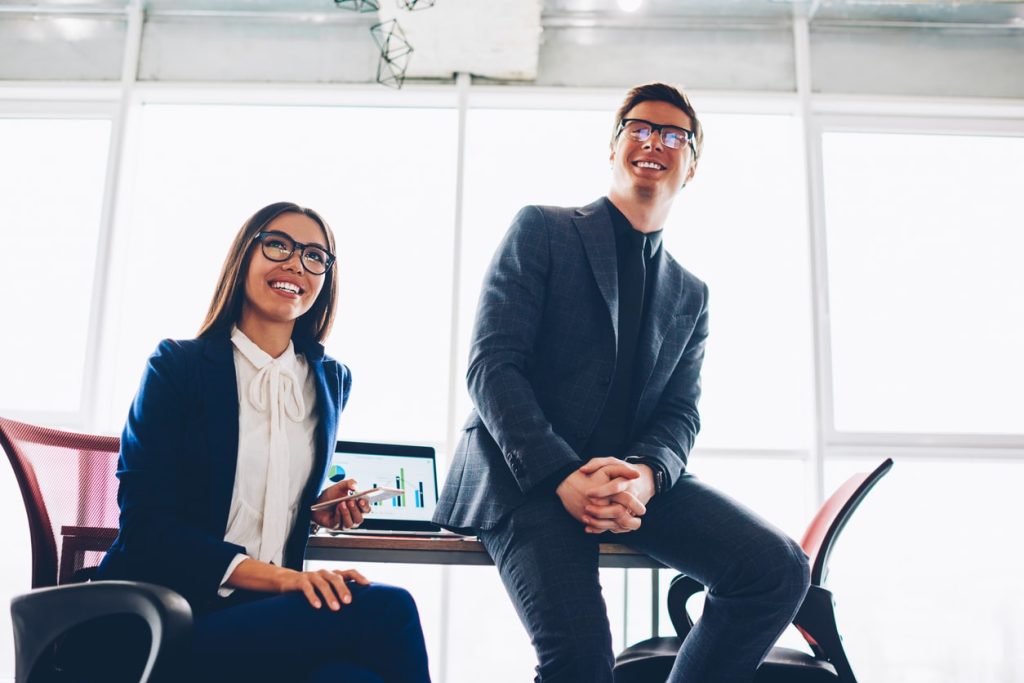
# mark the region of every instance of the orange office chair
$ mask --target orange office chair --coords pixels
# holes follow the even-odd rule
[[[773,647],[755,675],[754,683],[857,683],[843,646],[836,622],[832,593],[825,588],[829,559],[839,535],[866,495],[892,467],[893,459],[887,459],[870,473],[859,473],[849,478],[820,508],[804,534],[800,544],[810,559],[811,573],[809,591],[793,622],[810,647],[813,655],[789,648]],[[668,594],[669,614],[678,637],[658,637],[645,640],[626,649],[617,657],[614,673],[615,683],[642,683],[663,682],[667,679],[680,646],[695,622],[686,609],[686,603],[691,596],[704,590],[704,586],[688,576],[680,575],[673,579]]]
[[[138,659],[145,663],[140,681],[156,680],[165,674],[189,636],[192,620],[191,608],[181,596],[166,588],[138,582],[111,581],[74,583],[89,578],[89,566],[97,563],[116,535],[118,520],[116,465],[119,448],[119,439],[43,428],[0,418],[0,446],[8,457],[21,492],[28,519],[32,549],[32,592],[13,598],[11,608],[15,639],[15,683],[43,680],[94,680],[103,673],[71,672],[55,645],[68,630],[87,628],[112,615],[132,615],[150,627],[149,654]]]

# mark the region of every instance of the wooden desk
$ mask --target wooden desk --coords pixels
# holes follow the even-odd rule
[[[463,565],[492,566],[493,562],[479,541],[474,538],[437,538],[391,535],[372,536],[366,535],[331,534],[322,531],[309,537],[305,559],[322,561],[383,562],[414,564]],[[92,527],[64,526],[62,530],[61,555],[62,574],[66,564],[70,574],[81,567],[81,554],[86,551],[105,551],[117,536],[117,529]],[[603,542],[600,547],[600,566],[608,568],[640,568],[657,569],[665,567],[651,558],[624,545]]]
[[[452,565],[494,565],[480,542],[474,538],[432,538],[391,535],[383,536],[332,534],[321,532],[310,537],[305,556],[307,560]],[[651,558],[624,545],[603,543],[600,548],[600,566],[610,568],[639,568],[658,569],[664,566]]]
[[[322,531],[310,537],[305,556],[306,560],[421,564],[493,566],[493,562],[479,541],[474,538],[464,539],[330,534]],[[660,598],[660,584],[657,570],[665,567],[661,563],[624,545],[604,543],[600,545],[599,566],[610,568],[645,568],[651,570],[651,635],[659,634]]]

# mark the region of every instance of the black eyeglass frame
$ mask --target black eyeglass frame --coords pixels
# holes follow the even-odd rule
[[[695,133],[688,129],[669,124],[657,124],[644,119],[634,118],[624,118],[620,120],[615,137],[618,138],[625,129],[627,124],[633,122],[643,123],[651,128],[651,134],[657,132],[663,144],[671,149],[682,149],[682,145],[677,148],[672,147],[665,142],[662,131],[668,128],[670,132],[681,131],[686,136],[686,144],[689,144],[695,156],[697,155],[695,144]],[[637,141],[645,142],[646,139]]]
[[[304,270],[314,275],[325,275],[336,262],[336,256],[320,245],[297,242],[286,233],[279,231],[262,231],[253,236],[253,242],[259,242],[263,255],[269,260],[276,262],[287,262],[299,249],[301,265]],[[270,236],[280,237],[291,243],[292,247],[285,258],[274,258],[267,253],[267,247],[263,239]],[[309,269],[305,261],[306,251],[311,248],[323,252],[327,257],[323,272],[318,273]]]

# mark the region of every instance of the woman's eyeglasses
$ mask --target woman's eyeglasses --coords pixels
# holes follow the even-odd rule
[[[257,233],[253,240],[260,242],[263,255],[271,261],[282,262],[289,260],[297,249],[301,252],[300,260],[304,269],[313,275],[321,275],[327,272],[336,260],[335,256],[320,246],[297,242],[285,233],[274,231]]]

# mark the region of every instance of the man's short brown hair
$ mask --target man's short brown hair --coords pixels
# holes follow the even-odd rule
[[[688,116],[692,123],[694,136],[695,158],[699,158],[702,152],[703,140],[703,130],[696,113],[688,98],[683,92],[672,86],[658,82],[635,86],[627,94],[622,104],[617,111],[614,124],[612,144],[614,145],[615,136],[623,119],[635,107],[644,101],[660,101],[668,103],[678,108]]]

